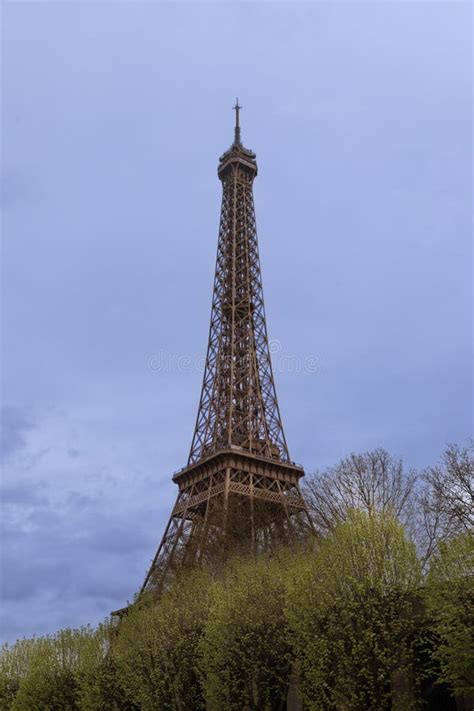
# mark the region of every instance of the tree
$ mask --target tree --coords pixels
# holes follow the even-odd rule
[[[35,639],[26,675],[21,679],[17,693],[11,707],[13,711],[50,711],[54,709],[58,711],[79,711],[79,691],[77,673],[80,661],[80,657],[84,642],[94,634],[92,628],[87,627],[74,630],[65,628],[54,635]]]
[[[391,512],[409,529],[415,506],[415,500],[417,476],[413,470],[405,471],[402,460],[394,458],[385,449],[378,449],[362,454],[353,453],[340,461],[337,465],[322,472],[317,472],[304,483],[306,498],[317,530],[324,536],[340,522],[346,520],[348,512],[355,509],[369,513],[378,512]]]
[[[119,683],[116,666],[111,651],[111,647],[116,631],[115,626],[107,619],[104,623],[100,624],[93,634],[84,638],[76,674],[78,689],[78,700],[80,711],[133,711],[138,708],[129,701]]]
[[[466,447],[452,444],[448,446],[442,458],[441,465],[429,468],[425,471],[423,476],[426,486],[423,498],[424,509],[432,520],[438,521],[438,526],[443,528],[445,537],[474,529],[474,443],[472,442]]]
[[[222,578],[213,585],[210,612],[201,645],[202,654],[201,663],[202,674],[208,708],[213,709],[257,710],[286,709],[286,699],[292,663],[292,657],[284,611],[285,595],[285,570],[284,557],[282,553],[277,559],[264,556],[230,560]]]
[[[123,691],[119,686],[110,652],[110,642],[114,632],[107,621],[95,630],[89,627],[78,629],[64,629],[51,636],[19,640],[13,645],[4,645],[0,657],[0,711],[42,711],[76,710],[81,711],[133,711],[134,707],[125,699]]]
[[[420,613],[416,595],[422,578],[414,544],[406,538],[403,528],[393,515],[353,511],[346,514],[346,521],[338,524],[315,553],[300,556],[289,579],[287,614],[301,680],[301,692],[306,708],[314,710],[341,709],[382,711],[393,707],[407,709],[413,708],[411,681],[414,662],[417,620]]]
[[[0,658],[0,711],[6,711],[10,710],[21,683],[27,676],[35,650],[38,641],[34,639],[22,639],[12,645],[4,644],[1,649]]]
[[[458,695],[474,695],[474,537],[472,532],[466,532],[447,542],[442,543],[438,553],[432,561],[426,583],[426,604],[437,640],[434,655],[440,666],[439,682],[448,683]]]
[[[474,526],[474,469],[473,444],[466,448],[450,445],[443,456],[441,466],[428,468],[421,477],[413,470],[405,470],[401,459],[395,458],[382,448],[361,454],[353,454],[343,459],[335,466],[309,477],[303,485],[310,512],[317,530],[324,536],[334,528],[337,523],[346,519],[348,511],[355,509],[369,513],[378,512],[390,512],[398,518],[416,544],[424,570],[441,541]]]
[[[179,710],[204,708],[203,696],[197,674],[199,641],[208,615],[210,579],[204,571],[194,570],[185,570],[182,575],[177,577],[172,587],[157,600],[151,600],[147,603],[132,606],[127,615],[120,623],[116,637],[111,648],[113,660],[117,668],[119,683],[123,687],[130,702],[137,704],[142,711],[153,711],[166,708]]]

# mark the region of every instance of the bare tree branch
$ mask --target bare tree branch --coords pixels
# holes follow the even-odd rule
[[[332,530],[337,523],[346,519],[349,510],[356,509],[371,512],[389,511],[396,515],[416,544],[424,567],[436,549],[439,542],[460,532],[474,529],[474,447],[472,443],[464,448],[450,444],[444,454],[440,465],[428,469],[420,476],[413,470],[405,470],[401,459],[394,458],[383,448],[360,454],[353,454],[343,459],[335,466],[307,478],[304,486],[306,499],[317,530],[322,536]]]

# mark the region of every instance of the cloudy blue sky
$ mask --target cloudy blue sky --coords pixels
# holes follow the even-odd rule
[[[256,151],[259,167],[255,194],[268,323],[277,359],[277,388],[291,455],[310,472],[333,463],[347,453],[383,446],[420,468],[436,461],[448,441],[464,442],[471,432],[471,33],[470,2],[194,2],[10,2],[2,4],[2,215],[3,239],[2,422],[2,640],[52,631],[61,626],[95,623],[134,595],[154,553],[176,493],[170,474],[187,461],[202,377],[200,366],[206,345],[220,203],[217,158],[231,143],[234,96],[241,99],[244,144]]]

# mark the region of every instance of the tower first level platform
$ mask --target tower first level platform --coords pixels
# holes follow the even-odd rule
[[[224,559],[233,554],[266,551],[281,545],[286,545],[301,537],[302,529],[310,528],[311,524],[298,483],[305,472],[298,465],[252,454],[234,446],[222,450],[178,471],[173,477],[180,490],[161,543],[141,591],[161,589],[180,567],[209,562],[213,567],[221,565]]]

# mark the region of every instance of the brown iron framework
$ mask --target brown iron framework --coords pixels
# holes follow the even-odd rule
[[[253,197],[253,181],[257,174],[256,155],[242,145],[240,134],[239,106],[237,101],[234,143],[219,159],[218,174],[223,187],[219,234],[207,356],[198,413],[187,466],[172,477],[179,487],[179,493],[161,542],[141,590],[161,590],[179,566],[207,561],[215,564],[230,552],[268,549],[291,540],[300,535],[301,529],[312,525],[299,486],[299,480],[304,474],[303,469],[291,462],[284,433],[275,390],[266,324]]]

